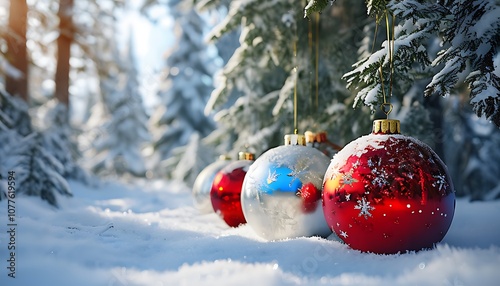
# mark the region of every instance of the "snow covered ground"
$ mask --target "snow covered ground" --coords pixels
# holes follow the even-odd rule
[[[130,186],[112,182],[104,183],[95,189],[71,182],[74,198],[59,198],[61,207],[57,211],[38,198],[16,197],[16,278],[8,277],[9,242],[7,201],[0,201],[0,285],[234,285],[491,285],[500,285],[500,202],[469,202],[465,199],[458,199],[453,223],[443,242],[432,250],[400,255],[377,255],[358,252],[335,240],[333,235],[327,239],[315,237],[266,242],[255,235],[249,225],[231,229],[215,214],[202,215],[193,207],[190,190],[181,184],[161,181],[139,181]]]

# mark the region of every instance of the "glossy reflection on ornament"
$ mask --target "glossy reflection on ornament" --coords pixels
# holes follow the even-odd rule
[[[325,175],[323,194],[323,206],[325,217],[329,225],[342,240],[352,248],[367,252],[389,254],[431,248],[443,239],[452,222],[455,206],[455,196],[453,186],[445,165],[427,145],[413,138],[398,134],[373,133],[357,139],[346,146],[334,157]]]
[[[323,236],[331,234],[322,212],[321,203],[321,188],[323,177],[330,160],[329,158],[314,148],[297,145],[287,145],[274,148],[266,152],[252,164],[244,180],[241,197],[243,212],[248,223],[257,234],[265,239],[272,240],[316,235]]]

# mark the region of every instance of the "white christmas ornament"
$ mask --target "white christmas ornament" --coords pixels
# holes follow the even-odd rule
[[[321,190],[324,174],[330,162],[329,158],[315,148],[306,147],[304,137],[300,135],[286,135],[285,140],[285,146],[281,146],[271,149],[259,157],[250,167],[245,177],[242,188],[241,200],[243,212],[247,222],[258,235],[269,240],[273,240],[317,235],[323,237],[332,233],[325,220],[321,204]]]

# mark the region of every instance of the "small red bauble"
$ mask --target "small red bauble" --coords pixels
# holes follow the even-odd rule
[[[230,227],[237,227],[241,224],[245,224],[246,222],[241,205],[241,190],[244,179],[249,167],[253,162],[253,154],[240,152],[240,159],[245,159],[232,162],[217,173],[213,181],[210,196],[213,209]]]
[[[453,186],[445,165],[427,145],[413,138],[399,134],[399,120],[375,120],[373,133],[362,137],[350,143],[335,155],[325,175],[323,186],[323,210],[327,222],[334,232],[349,246],[360,251],[387,254],[431,248],[443,239],[452,222],[455,206],[455,196]]]

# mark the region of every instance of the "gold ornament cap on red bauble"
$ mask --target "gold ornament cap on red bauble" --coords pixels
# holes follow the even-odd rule
[[[231,157],[229,155],[225,154],[221,154],[220,156],[219,154],[218,160],[221,161],[230,161],[231,159]]]
[[[377,119],[379,120],[374,120],[373,125],[372,133],[375,134],[401,134],[400,127],[400,122],[399,120],[389,119]]]
[[[243,152],[239,152],[238,155],[239,160],[253,160],[251,161],[255,160],[255,154],[250,152],[245,152],[241,151]]]

